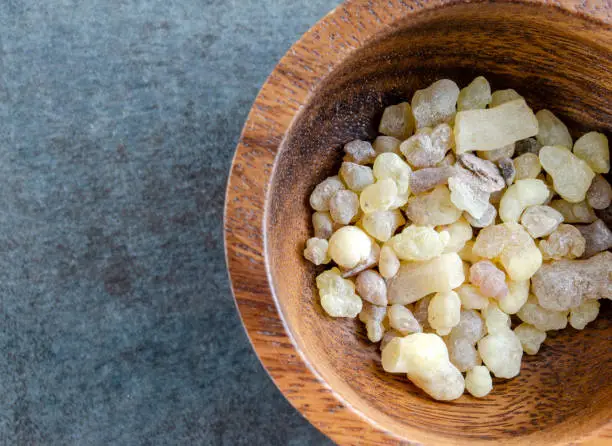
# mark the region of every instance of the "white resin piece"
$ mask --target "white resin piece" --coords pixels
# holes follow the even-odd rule
[[[459,111],[456,116],[454,131],[456,147],[456,152],[460,154],[469,151],[479,150],[483,151],[497,149],[525,138],[536,135],[538,131],[538,122],[533,112],[523,99],[517,99],[489,109]]]

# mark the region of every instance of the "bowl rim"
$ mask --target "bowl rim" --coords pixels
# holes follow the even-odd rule
[[[490,0],[348,0],[332,10],[305,33],[283,56],[267,79],[256,97],[240,136],[232,163],[226,189],[224,216],[224,238],[225,254],[234,301],[247,335],[264,368],[286,399],[319,430],[339,444],[354,444],[357,431],[361,444],[395,444],[413,439],[397,436],[355,409],[329,386],[300,350],[285,322],[274,293],[266,256],[265,228],[268,187],[272,179],[275,162],[286,133],[316,90],[317,84],[338,67],[356,50],[374,38],[391,29],[392,24],[421,12],[459,4],[485,3]],[[607,25],[612,25],[612,10],[605,0],[497,0],[502,3],[548,6]],[[589,440],[612,439],[612,421],[589,436]],[[356,17],[360,18],[355,25],[344,28],[338,25]],[[299,392],[291,377],[300,376]],[[278,97],[279,87],[287,94],[281,101]],[[334,422],[331,415],[342,422]],[[438,436],[435,444],[442,444]]]

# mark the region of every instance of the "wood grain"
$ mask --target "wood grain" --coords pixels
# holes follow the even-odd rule
[[[445,76],[464,85],[480,73],[490,80],[494,89],[515,88],[537,109],[547,107],[562,116],[575,134],[590,128],[610,133],[612,126],[612,4],[607,1],[450,1],[384,0],[378,1],[350,1],[335,9],[303,36],[281,60],[256,98],[237,148],[227,189],[225,223],[226,255],[237,305],[251,340],[263,364],[286,397],[310,421],[339,444],[515,445],[612,444],[612,349],[612,312],[608,301],[599,320],[580,333],[570,328],[548,338],[539,355],[525,358],[519,378],[497,382],[491,395],[480,401],[465,395],[452,404],[432,401],[402,377],[383,373],[377,348],[367,342],[361,325],[351,320],[333,320],[324,315],[318,303],[314,283],[316,269],[302,259],[301,251],[312,230],[307,199],[314,185],[339,168],[341,145],[355,138],[371,138],[384,106],[410,98],[415,90]]]

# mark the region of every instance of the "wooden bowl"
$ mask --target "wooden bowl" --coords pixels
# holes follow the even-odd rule
[[[319,304],[314,280],[318,270],[302,259],[303,242],[312,235],[308,198],[313,186],[339,168],[342,144],[356,138],[374,138],[383,107],[411,98],[414,91],[446,76],[464,86],[477,75],[486,75],[494,89],[514,88],[527,98],[533,109],[549,108],[562,117],[576,135],[586,130],[612,131],[612,7],[609,0],[503,1],[366,0],[346,2],[330,13],[301,38],[280,61],[256,99],[238,145],[227,190],[225,229],[227,258],[236,301],[251,340],[263,364],[289,401],[323,432],[340,444],[512,445],[517,444],[545,445],[577,443],[612,444],[612,389],[612,316],[608,305],[599,319],[581,332],[569,328],[549,337],[537,356],[524,356],[521,374],[513,380],[496,380],[493,392],[482,400],[465,395],[451,403],[434,402],[404,377],[383,373],[377,346],[369,344],[358,321],[326,317]]]

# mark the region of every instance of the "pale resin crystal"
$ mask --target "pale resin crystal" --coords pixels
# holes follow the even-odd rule
[[[543,146],[562,146],[568,149],[572,149],[573,143],[572,138],[566,125],[551,112],[548,110],[544,109],[536,112],[536,117],[538,121],[538,133],[536,137],[538,142]]]
[[[324,272],[317,276],[316,282],[320,297],[321,304],[326,313],[333,317],[345,317],[354,318],[362,311],[362,300],[355,292],[354,285],[352,281],[341,277],[340,272],[337,268],[333,268]]]
[[[533,112],[522,98],[505,103],[493,108],[480,110],[470,110],[458,112],[455,119],[454,132],[457,154],[475,150],[494,150],[528,137],[536,135],[538,131],[538,122]]]
[[[539,158],[536,154],[532,153],[524,153],[513,160],[514,165],[516,173],[515,180],[520,180],[533,178],[534,180],[541,172],[542,168],[540,163]]]
[[[563,222],[563,215],[552,207],[540,205],[534,205],[526,208],[521,217],[521,223],[533,238],[540,238],[548,235],[555,231],[559,225]]]
[[[388,311],[389,325],[397,331],[405,335],[412,333],[422,332],[422,328],[411,311],[403,305],[395,304],[388,307]]]
[[[364,188],[360,196],[360,205],[363,212],[368,213],[378,211],[384,211],[398,208],[398,188],[395,181],[389,178],[386,178]]]
[[[315,237],[324,239],[328,239],[332,234],[334,230],[334,223],[329,212],[315,212],[312,216],[312,222],[314,230]]]
[[[431,293],[449,291],[461,285],[465,279],[462,261],[456,253],[447,253],[428,261],[422,262],[404,262],[395,276],[388,281],[388,298],[391,303],[399,303],[405,305],[414,302]]]
[[[482,398],[490,393],[493,387],[490,373],[486,366],[479,366],[472,367],[466,374],[465,381],[465,387],[471,395],[478,398]]]
[[[357,164],[371,164],[376,156],[376,153],[373,148],[371,143],[367,141],[358,140],[354,140],[344,145],[344,150],[346,154],[345,161],[353,162]]]
[[[332,235],[329,241],[329,253],[332,259],[340,266],[347,268],[353,268],[360,262],[365,259],[370,255],[372,248],[372,242],[365,232],[358,228],[353,226],[346,226],[341,228]]]
[[[459,296],[462,304],[463,308],[468,309],[482,309],[486,308],[489,303],[489,300],[487,296],[483,295],[478,287],[472,284],[464,284],[455,290]]]
[[[540,205],[546,202],[550,194],[549,190],[545,183],[540,180],[534,179],[520,180],[508,188],[502,197],[499,207],[499,215],[502,221],[507,222],[518,222],[525,208],[529,206]]]
[[[478,312],[473,310],[467,310],[463,309],[460,313],[460,320],[458,324],[454,326],[449,335],[448,334],[449,339],[464,339],[473,345],[479,340],[486,335],[487,330],[484,321]]]
[[[393,180],[397,187],[397,194],[399,201],[396,200],[396,207],[406,204],[410,190],[410,178],[412,170],[408,164],[404,162],[400,156],[393,153],[382,153],[376,157],[373,168],[374,175],[378,181],[389,179]]]
[[[500,309],[507,314],[511,315],[517,313],[527,300],[529,295],[530,284],[530,280],[516,281],[509,280],[507,284],[509,290],[507,295],[498,301]]]
[[[449,401],[459,398],[463,393],[465,389],[465,385],[463,376],[455,366],[449,361],[438,366],[430,366],[426,365],[420,369],[407,374],[408,378],[418,387],[424,391],[434,399],[441,401]]]
[[[409,163],[414,167],[421,168],[434,166],[443,160],[447,152],[452,148],[453,142],[453,135],[451,127],[447,124],[440,124],[434,128],[431,132],[421,132],[414,135],[405,141],[400,146],[400,150],[404,155]]]
[[[355,283],[357,294],[364,300],[378,306],[386,306],[388,302],[387,297],[387,288],[384,280],[379,273],[373,270],[367,270],[360,273],[357,276]]]
[[[329,263],[331,259],[328,253],[328,241],[324,239],[314,237],[307,240],[306,247],[304,250],[304,257],[315,265],[319,265]]]
[[[462,250],[466,242],[472,239],[473,233],[472,227],[470,225],[464,218],[460,218],[459,220],[449,225],[440,226],[436,228],[439,231],[443,231],[448,233],[450,237],[445,247],[443,252],[458,252]]]
[[[385,279],[389,279],[396,275],[400,267],[400,262],[397,256],[391,247],[387,246],[383,246],[380,253],[379,265],[379,269],[380,273]]]
[[[450,362],[461,372],[465,372],[474,367],[482,363],[481,359],[474,345],[466,340],[461,338],[456,338],[454,339],[447,339],[446,343],[448,348]]]
[[[453,291],[437,292],[430,301],[428,309],[428,321],[430,326],[440,335],[446,335],[450,333],[451,329],[459,323],[461,303],[460,299],[456,292]]]
[[[571,309],[570,313],[569,322],[572,327],[578,330],[581,330],[585,328],[587,324],[595,320],[599,314],[600,304],[597,300],[591,300],[583,303],[577,307]]]
[[[540,241],[539,246],[542,256],[544,260],[558,260],[563,258],[572,259],[582,256],[585,250],[586,244],[585,239],[577,228],[568,224],[562,224],[545,240]]]
[[[366,187],[374,183],[374,176],[372,170],[369,166],[365,166],[346,161],[342,163],[339,174],[342,179],[350,190],[357,192],[361,191]]]
[[[469,279],[471,283],[479,287],[481,293],[485,296],[497,299],[500,299],[504,297],[508,294],[508,288],[506,282],[506,277],[503,271],[499,270],[490,260],[483,260],[476,263],[471,266]]]
[[[510,329],[511,323],[509,315],[503,312],[495,302],[491,301],[487,307],[481,312],[485,320],[486,329],[489,334],[494,334],[504,332]]]
[[[406,216],[415,224],[422,226],[436,226],[450,224],[458,220],[461,215],[461,210],[457,209],[451,201],[449,189],[444,184],[436,187],[430,192],[424,193],[417,196],[410,197],[407,205],[405,209]]]
[[[402,140],[396,138],[392,136],[387,136],[383,135],[377,137],[372,144],[373,147],[377,154],[386,153],[391,152],[396,154],[401,155],[399,148]]]
[[[414,373],[426,369],[434,368],[445,364],[449,362],[448,351],[444,341],[438,335],[430,333],[415,333],[404,337],[398,337],[390,341],[382,352],[381,359],[382,366],[385,371],[391,373]]]
[[[397,209],[393,210],[387,211],[376,211],[362,215],[361,224],[363,228],[367,233],[381,242],[387,242],[401,225],[405,224],[405,220],[401,212]]]
[[[330,200],[329,206],[330,208],[330,214],[333,220],[338,224],[347,225],[355,219],[359,210],[359,198],[355,192],[348,190],[340,190],[334,194]]]
[[[368,339],[372,342],[380,342],[382,339],[385,332],[385,328],[383,322],[387,312],[387,307],[374,305],[368,302],[364,302],[361,312],[359,314],[359,318],[366,326],[366,331]]]
[[[568,310],[558,311],[545,308],[538,304],[538,299],[532,295],[530,295],[527,301],[517,313],[517,316],[524,322],[534,326],[541,331],[558,330],[565,328],[567,325]]]
[[[546,332],[538,329],[530,324],[523,323],[515,328],[514,332],[520,341],[524,352],[530,355],[535,355],[539,350],[541,345],[546,338]]]
[[[400,234],[396,235],[389,240],[389,245],[401,260],[423,261],[438,257],[443,251],[450,238],[449,233],[444,231],[439,233],[430,227],[412,225],[405,228]]]
[[[612,295],[612,253],[605,251],[585,260],[560,260],[544,264],[532,279],[532,290],[541,306],[550,310],[564,311],[577,306],[586,300],[606,298],[610,299]]]
[[[414,132],[414,118],[410,104],[406,102],[386,107],[383,113],[379,127],[379,132],[385,135],[394,137],[403,140],[409,137]]]
[[[333,176],[324,180],[315,187],[310,197],[310,204],[313,209],[317,211],[329,211],[329,201],[336,192],[346,188],[338,176]]]
[[[456,83],[451,80],[443,79],[435,82],[427,88],[415,91],[411,104],[416,123],[416,128],[427,127],[432,127],[441,123],[450,122],[455,114],[457,101],[460,91]]]
[[[500,331],[493,334],[489,334],[478,342],[478,350],[484,363],[491,372],[498,378],[512,378],[519,374],[520,370],[523,351],[521,343],[518,337],[509,329],[505,331]]]
[[[590,132],[578,139],[574,145],[573,151],[575,155],[585,161],[595,173],[608,173],[610,170],[610,155],[608,141],[607,137],[604,134],[596,132]]]
[[[553,178],[553,185],[555,190],[562,198],[571,203],[576,203],[584,200],[587,192],[595,175],[587,163],[574,155],[569,150],[559,146],[546,146],[541,149],[539,154],[540,162],[545,171]]]
[[[484,109],[491,101],[491,89],[487,80],[482,76],[478,76],[467,86],[460,91],[457,101],[457,111],[477,109]]]

